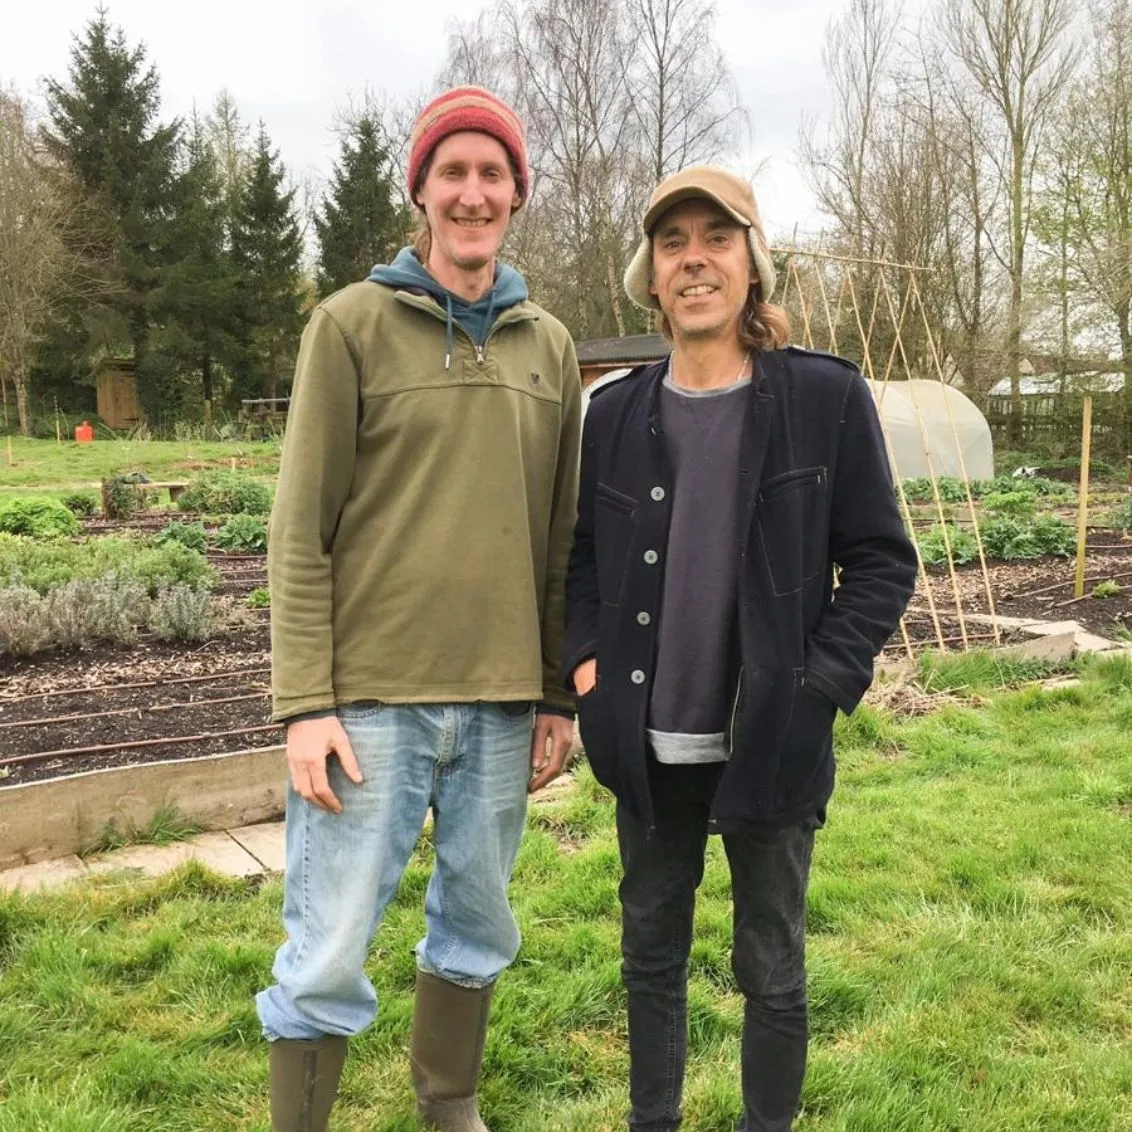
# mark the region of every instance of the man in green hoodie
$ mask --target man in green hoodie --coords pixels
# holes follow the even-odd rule
[[[288,935],[273,964],[276,983],[256,998],[269,1049],[274,1132],[323,1132],[333,1104],[349,1038],[371,1024],[378,1001],[364,969],[368,948],[431,808],[436,862],[425,899],[426,934],[416,948],[418,974],[410,1062],[420,1115],[426,1125],[452,1132],[486,1132],[475,1098],[492,988],[520,945],[506,893],[524,822],[526,796],[561,773],[573,739],[572,711],[560,668],[565,572],[573,534],[580,441],[580,380],[571,338],[560,323],[529,301],[522,276],[494,258],[512,215],[529,193],[524,127],[512,110],[485,90],[467,87],[446,92],[423,109],[410,138],[409,191],[423,218],[415,246],[320,304],[309,320],[298,359],[270,538],[274,718],[286,723],[290,776],[283,922]]]

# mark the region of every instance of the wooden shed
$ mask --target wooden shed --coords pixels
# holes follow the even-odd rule
[[[137,395],[133,359],[127,358],[108,358],[102,364],[97,375],[97,414],[110,429],[129,429],[142,422],[144,418]]]
[[[576,347],[583,387],[587,387],[599,378],[612,371],[655,362],[665,357],[669,353],[670,347],[661,334],[640,334],[615,338],[595,339],[578,342]]]

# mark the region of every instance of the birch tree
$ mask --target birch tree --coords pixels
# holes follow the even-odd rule
[[[1001,186],[1007,231],[1000,254],[1009,282],[1006,345],[1012,399],[1008,443],[1017,447],[1021,422],[1021,346],[1027,246],[1032,222],[1035,167],[1048,138],[1052,111],[1073,75],[1076,56],[1070,33],[1075,13],[1071,0],[948,0],[940,21],[943,41],[971,89],[989,110],[985,152],[994,166]]]

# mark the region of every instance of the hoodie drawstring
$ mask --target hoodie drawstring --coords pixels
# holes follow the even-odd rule
[[[489,298],[485,328],[484,337],[479,346],[479,350],[481,357],[493,324],[494,320],[496,293],[494,287],[489,293]]]
[[[453,307],[451,295],[446,295],[447,316],[446,323],[446,344],[445,371],[449,371],[453,347]]]

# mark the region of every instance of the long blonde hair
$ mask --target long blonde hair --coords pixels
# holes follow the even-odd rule
[[[414,218],[409,237],[411,246],[422,264],[426,264],[431,250],[432,236],[431,230],[426,214],[423,209],[419,209]]]

